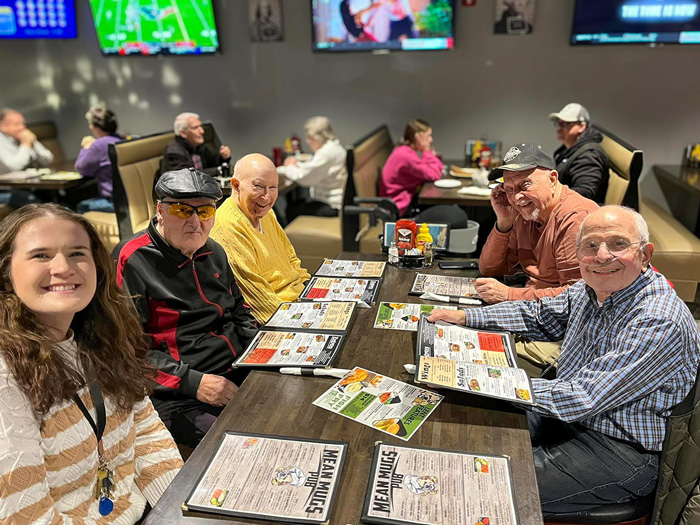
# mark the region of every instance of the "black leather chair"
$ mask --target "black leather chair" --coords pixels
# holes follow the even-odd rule
[[[654,500],[654,493],[650,494],[652,495],[629,502],[607,505],[595,508],[588,511],[581,511],[572,513],[562,514],[553,520],[549,519],[545,520],[545,525],[571,525],[575,524],[598,525],[647,525],[649,522],[649,516],[653,510]]]
[[[700,371],[692,388],[684,400],[675,407],[668,420],[660,461],[660,473],[656,491],[644,498],[629,502],[602,506],[586,511],[564,514],[545,520],[545,525],[572,525],[576,524],[595,525],[659,525],[663,523],[679,523],[686,510],[691,509],[687,516],[683,516],[683,523],[692,523],[693,509],[698,509],[698,483],[697,468],[693,466],[697,453],[700,432],[698,422],[700,415]]]

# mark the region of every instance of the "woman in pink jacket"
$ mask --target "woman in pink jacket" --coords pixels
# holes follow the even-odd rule
[[[432,128],[425,120],[415,119],[409,122],[404,130],[403,139],[393,150],[383,168],[379,188],[379,195],[389,197],[396,203],[400,215],[404,216],[409,209],[412,199],[417,193],[423,182],[439,180],[442,176],[443,164],[431,149],[432,137]]]

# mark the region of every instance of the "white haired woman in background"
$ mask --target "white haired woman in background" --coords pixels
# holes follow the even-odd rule
[[[289,222],[299,215],[308,215],[330,217],[336,217],[342,204],[342,198],[347,175],[346,164],[346,150],[341,146],[332,129],[329,119],[318,115],[307,120],[305,124],[306,141],[314,154],[308,161],[298,161],[295,156],[286,159],[284,165],[278,168],[278,173],[295,182],[301,186],[310,188],[312,201],[291,203],[286,211]]]

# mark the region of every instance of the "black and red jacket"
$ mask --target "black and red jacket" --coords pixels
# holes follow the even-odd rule
[[[236,283],[224,249],[210,238],[190,259],[163,239],[152,220],[147,231],[126,243],[120,251],[117,267],[117,283],[132,295],[146,334],[150,340],[149,362],[158,370],[155,396],[160,391],[176,391],[186,396],[195,397],[203,374],[223,375],[230,370],[233,360],[242,353],[252,340],[257,331],[255,320],[244,305],[244,299]]]

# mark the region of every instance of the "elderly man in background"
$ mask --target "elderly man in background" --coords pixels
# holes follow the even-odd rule
[[[700,333],[691,313],[671,288],[665,278],[650,267],[653,250],[644,218],[632,210],[616,206],[606,206],[590,214],[581,226],[576,249],[583,279],[555,297],[547,297],[538,301],[519,301],[461,311],[435,310],[428,320],[444,320],[480,329],[505,330],[531,338],[549,340],[564,339],[556,380],[531,379],[536,404],[528,414],[541,502],[546,517],[555,521],[558,513],[578,511],[647,495],[654,491],[667,419],[671,411],[688,393],[696,377],[700,358]]]
[[[282,167],[277,168],[278,173],[302,186],[311,188],[312,201],[295,203],[289,206],[286,213],[289,221],[300,215],[305,215],[329,217],[337,217],[341,207],[344,188],[347,176],[346,161],[346,151],[335,136],[328,118],[321,116],[308,119],[305,124],[306,141],[313,152],[312,158],[304,162],[298,162],[295,156],[291,156],[286,159]]]
[[[229,146],[221,145],[217,154],[204,145],[204,130],[198,114],[187,112],[178,115],[174,122],[174,132],[176,136],[167,146],[161,164],[161,173],[168,171],[192,167],[213,176],[224,174],[221,168],[222,164],[230,162],[231,153]]]
[[[224,249],[208,236],[214,222],[217,200],[221,198],[221,189],[214,179],[202,172],[191,168],[163,173],[155,189],[158,198],[157,211],[146,232],[138,235],[122,247],[118,260],[117,281],[132,295],[150,344],[149,360],[157,371],[157,387],[152,396],[153,405],[177,442],[190,446],[196,446],[244,379],[244,375],[231,369],[232,362],[247,348],[257,331],[255,321],[248,311],[230,268]]]
[[[522,269],[528,279],[524,288],[510,287],[492,278],[477,278],[475,285],[480,297],[489,304],[517,300],[534,300],[559,294],[581,277],[576,255],[576,237],[581,223],[588,214],[598,208],[597,204],[583,197],[559,182],[552,158],[535,144],[522,144],[510,148],[504,158],[504,164],[490,173],[489,181],[503,177],[503,182],[492,191],[491,202],[497,217],[496,223],[483,248],[479,263],[480,273],[485,276],[501,276],[512,273],[517,269]],[[559,354],[559,345],[527,341],[517,345],[519,355],[538,366],[545,366],[553,362]],[[537,373],[536,369],[530,367],[529,372]]]
[[[38,141],[34,133],[26,127],[23,115],[14,109],[7,108],[0,110],[0,175],[29,168],[39,168],[49,166],[53,160],[53,154]],[[38,201],[32,192],[14,190],[16,191],[0,191],[0,204],[5,204],[17,209],[26,204]]]
[[[236,163],[232,180],[232,194],[218,210],[211,236],[224,247],[238,284],[256,319],[262,323],[266,322],[282,302],[297,300],[304,287],[304,283],[311,277],[303,267],[284,231],[278,222],[272,208],[278,196],[278,175],[274,165],[268,158],[260,154],[249,154]]]
[[[22,113],[12,109],[1,109],[0,114],[0,174],[22,170],[32,167],[48,167],[53,160],[53,154],[38,141],[34,133],[27,128]]]
[[[566,185],[583,196],[592,200],[602,205],[605,201],[609,179],[609,170],[608,159],[601,145],[603,137],[597,129],[590,127],[590,115],[586,108],[576,103],[569,103],[557,113],[551,113],[548,118],[553,122],[556,129],[557,139],[562,145],[553,153],[560,182]]]

